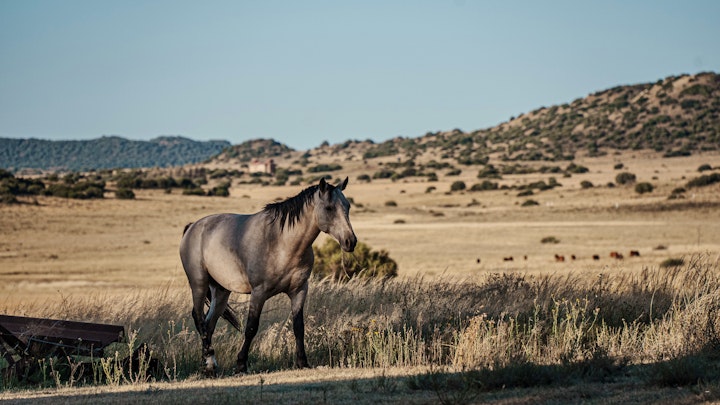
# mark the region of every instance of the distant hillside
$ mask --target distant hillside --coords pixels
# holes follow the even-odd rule
[[[438,157],[451,158],[462,164],[484,164],[490,157],[504,161],[523,160],[571,160],[579,153],[594,156],[604,154],[611,150],[654,150],[668,157],[692,154],[699,151],[720,150],[720,75],[713,73],[702,73],[697,75],[683,75],[659,80],[654,83],[620,86],[598,92],[572,102],[547,108],[543,107],[511,119],[495,127],[468,132],[457,129],[446,132],[429,133],[418,138],[396,138],[379,144],[352,142],[362,147],[365,159],[403,153],[409,156],[432,150]],[[347,143],[335,147],[346,147]]]
[[[32,169],[57,170],[80,170],[114,168],[165,167],[201,162],[221,152],[231,144],[226,141],[196,141],[182,137],[172,136],[165,136],[146,141],[130,140],[115,136],[104,136],[98,139],[78,141],[54,141],[34,139],[18,139],[0,138],[0,167],[11,170]]]
[[[255,158],[270,158],[282,156],[290,152],[294,152],[294,150],[286,145],[271,139],[252,139],[226,149],[220,154],[211,159],[218,162],[226,162],[235,161],[241,163],[246,163]]]

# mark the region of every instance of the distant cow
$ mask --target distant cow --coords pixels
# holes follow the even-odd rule
[[[594,255],[592,256],[593,260],[600,260],[600,256],[596,254],[597,255]]]
[[[555,254],[555,258],[556,262],[563,262],[565,261],[565,257],[562,255]]]
[[[510,257],[504,257],[503,260],[506,261],[512,261],[514,260],[512,256],[508,256]]]
[[[639,251],[633,250],[631,250],[629,256],[632,257],[640,257],[640,255]]]
[[[571,260],[576,260],[577,256],[576,258],[576,255],[572,254],[574,255],[571,255]]]
[[[623,259],[623,255],[621,253],[614,251],[613,250],[610,254],[610,257],[613,258],[620,260]]]

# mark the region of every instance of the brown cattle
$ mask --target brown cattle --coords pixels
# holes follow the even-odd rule
[[[593,260],[600,260],[600,256],[598,255],[594,255],[592,256]]]
[[[574,255],[571,255],[571,260],[576,260],[576,255],[572,254]]]
[[[633,250],[631,250],[629,256],[632,257],[639,257],[640,255],[639,251]]]
[[[565,257],[562,255],[555,254],[555,258],[556,262],[563,262],[565,261]]]
[[[512,261],[514,260],[512,256],[508,256],[510,257],[504,257],[503,260],[506,261]]]
[[[610,257],[613,258],[620,260],[623,259],[623,255],[620,253],[616,251],[612,251],[610,254]]]

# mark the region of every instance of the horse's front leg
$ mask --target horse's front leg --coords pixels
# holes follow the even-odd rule
[[[307,281],[302,288],[297,292],[290,295],[293,320],[293,328],[296,344],[296,356],[295,363],[297,368],[309,368],[309,366],[305,350],[304,337],[304,304],[308,289]]]
[[[260,316],[266,299],[263,295],[252,292],[250,298],[245,333],[245,337],[242,348],[237,357],[237,373],[247,373],[247,368],[248,354],[252,341],[258,332]]]

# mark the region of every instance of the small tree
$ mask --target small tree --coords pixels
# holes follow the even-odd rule
[[[646,182],[642,182],[635,185],[635,191],[639,194],[649,193],[653,191],[654,188],[651,183]]]
[[[633,183],[636,181],[636,175],[628,172],[621,172],[623,173],[619,173],[616,177],[616,183],[621,185]]]
[[[466,189],[466,184],[462,181],[456,181],[452,183],[451,186],[450,190],[453,191],[461,191]]]

